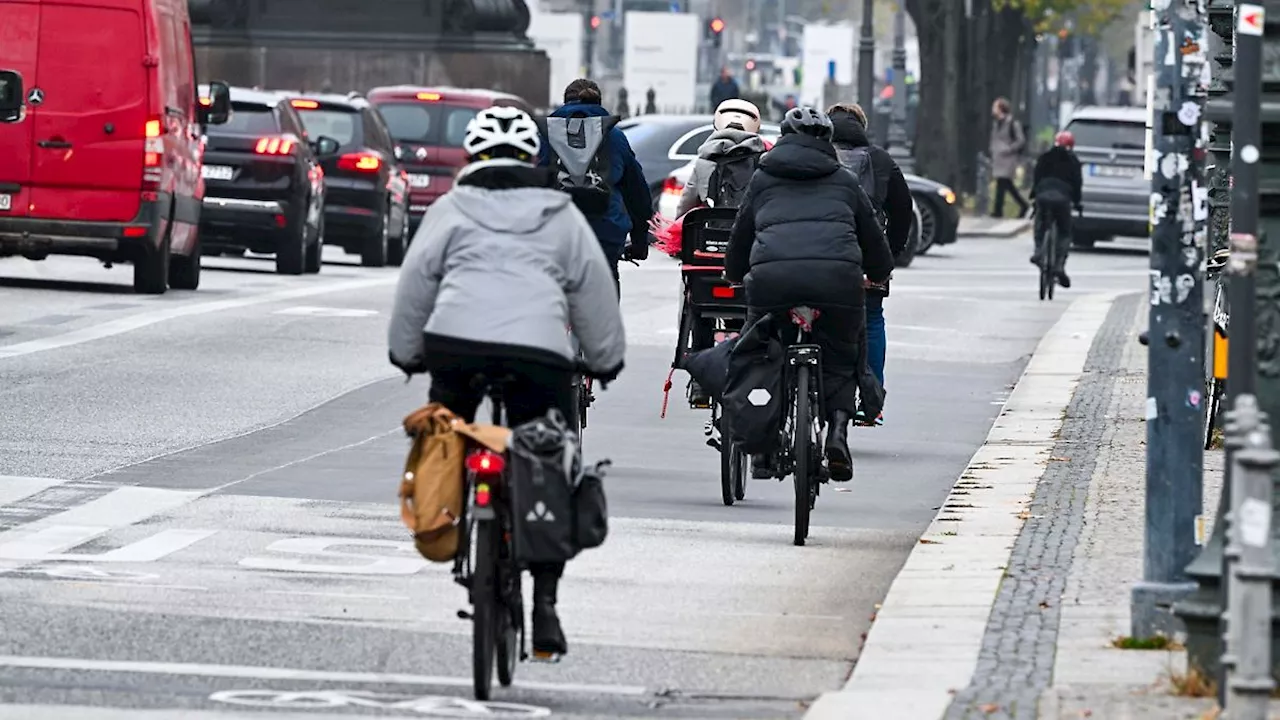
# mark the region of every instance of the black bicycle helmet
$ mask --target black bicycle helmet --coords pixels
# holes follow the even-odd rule
[[[831,140],[834,130],[832,122],[826,114],[815,108],[806,106],[793,108],[786,113],[781,123],[781,134],[801,133],[825,140]]]

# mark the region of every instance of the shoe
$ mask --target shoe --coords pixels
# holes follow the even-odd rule
[[[694,408],[709,408],[711,403],[710,395],[694,380],[690,380],[688,392],[690,405]]]
[[[535,578],[534,603],[532,613],[532,643],[534,653],[538,655],[563,655],[567,653],[567,643],[555,607],[558,578],[554,578],[551,582],[543,583],[538,582],[539,578]]]
[[[1030,263],[1037,266],[1040,264],[1040,258],[1033,254],[1030,258]]]
[[[1057,282],[1061,287],[1069,289],[1071,286],[1071,282],[1069,276],[1065,272],[1061,270],[1057,272]]]
[[[752,479],[769,479],[774,477],[774,473],[771,456],[767,454],[752,455]]]
[[[848,413],[841,411],[834,411],[830,418],[827,437],[824,449],[830,475],[832,480],[838,482],[846,482],[852,479],[852,459],[848,444],[847,434],[850,417]]]
[[[1029,206],[1023,206],[1018,216],[1019,219],[1025,219],[1029,213],[1031,209]]]
[[[874,427],[883,425],[883,415],[882,411],[874,420],[868,420],[864,411],[860,410],[854,415],[854,424],[863,427]]]

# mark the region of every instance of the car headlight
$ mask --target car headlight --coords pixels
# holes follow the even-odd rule
[[[948,187],[943,186],[937,190],[937,194],[943,198],[948,205],[955,204],[956,200],[956,195],[953,190]]]

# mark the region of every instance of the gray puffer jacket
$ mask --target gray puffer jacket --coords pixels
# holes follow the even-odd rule
[[[683,190],[676,214],[678,218],[706,201],[709,189],[708,185],[716,165],[716,160],[732,153],[747,154],[760,154],[765,152],[766,148],[764,141],[759,135],[736,129],[726,129],[715,132],[700,146],[693,170]]]
[[[390,359],[401,368],[421,368],[433,347],[442,352],[475,351],[519,357],[569,367],[576,357],[568,329],[571,325],[591,370],[606,375],[621,368],[625,354],[625,336],[615,283],[604,254],[589,224],[564,192],[534,187],[496,190],[470,186],[457,186],[429,208],[403,262],[389,329]]]

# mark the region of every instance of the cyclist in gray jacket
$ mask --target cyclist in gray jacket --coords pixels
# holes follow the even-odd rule
[[[535,166],[540,140],[534,120],[518,109],[496,107],[481,111],[468,127],[463,145],[472,162],[458,174],[454,188],[428,208],[401,269],[389,331],[390,361],[407,373],[431,372],[430,398],[471,422],[483,397],[471,381],[479,374],[516,376],[517,382],[505,389],[507,420],[513,427],[538,418],[556,407],[572,425],[578,417],[574,384],[576,355],[571,335],[577,340],[592,375],[608,382],[624,367],[625,339],[617,292],[607,260],[593,230],[566,194],[550,188],[550,173]],[[540,653],[562,654],[568,649],[555,608],[563,563],[531,564],[534,579],[533,646]]]

